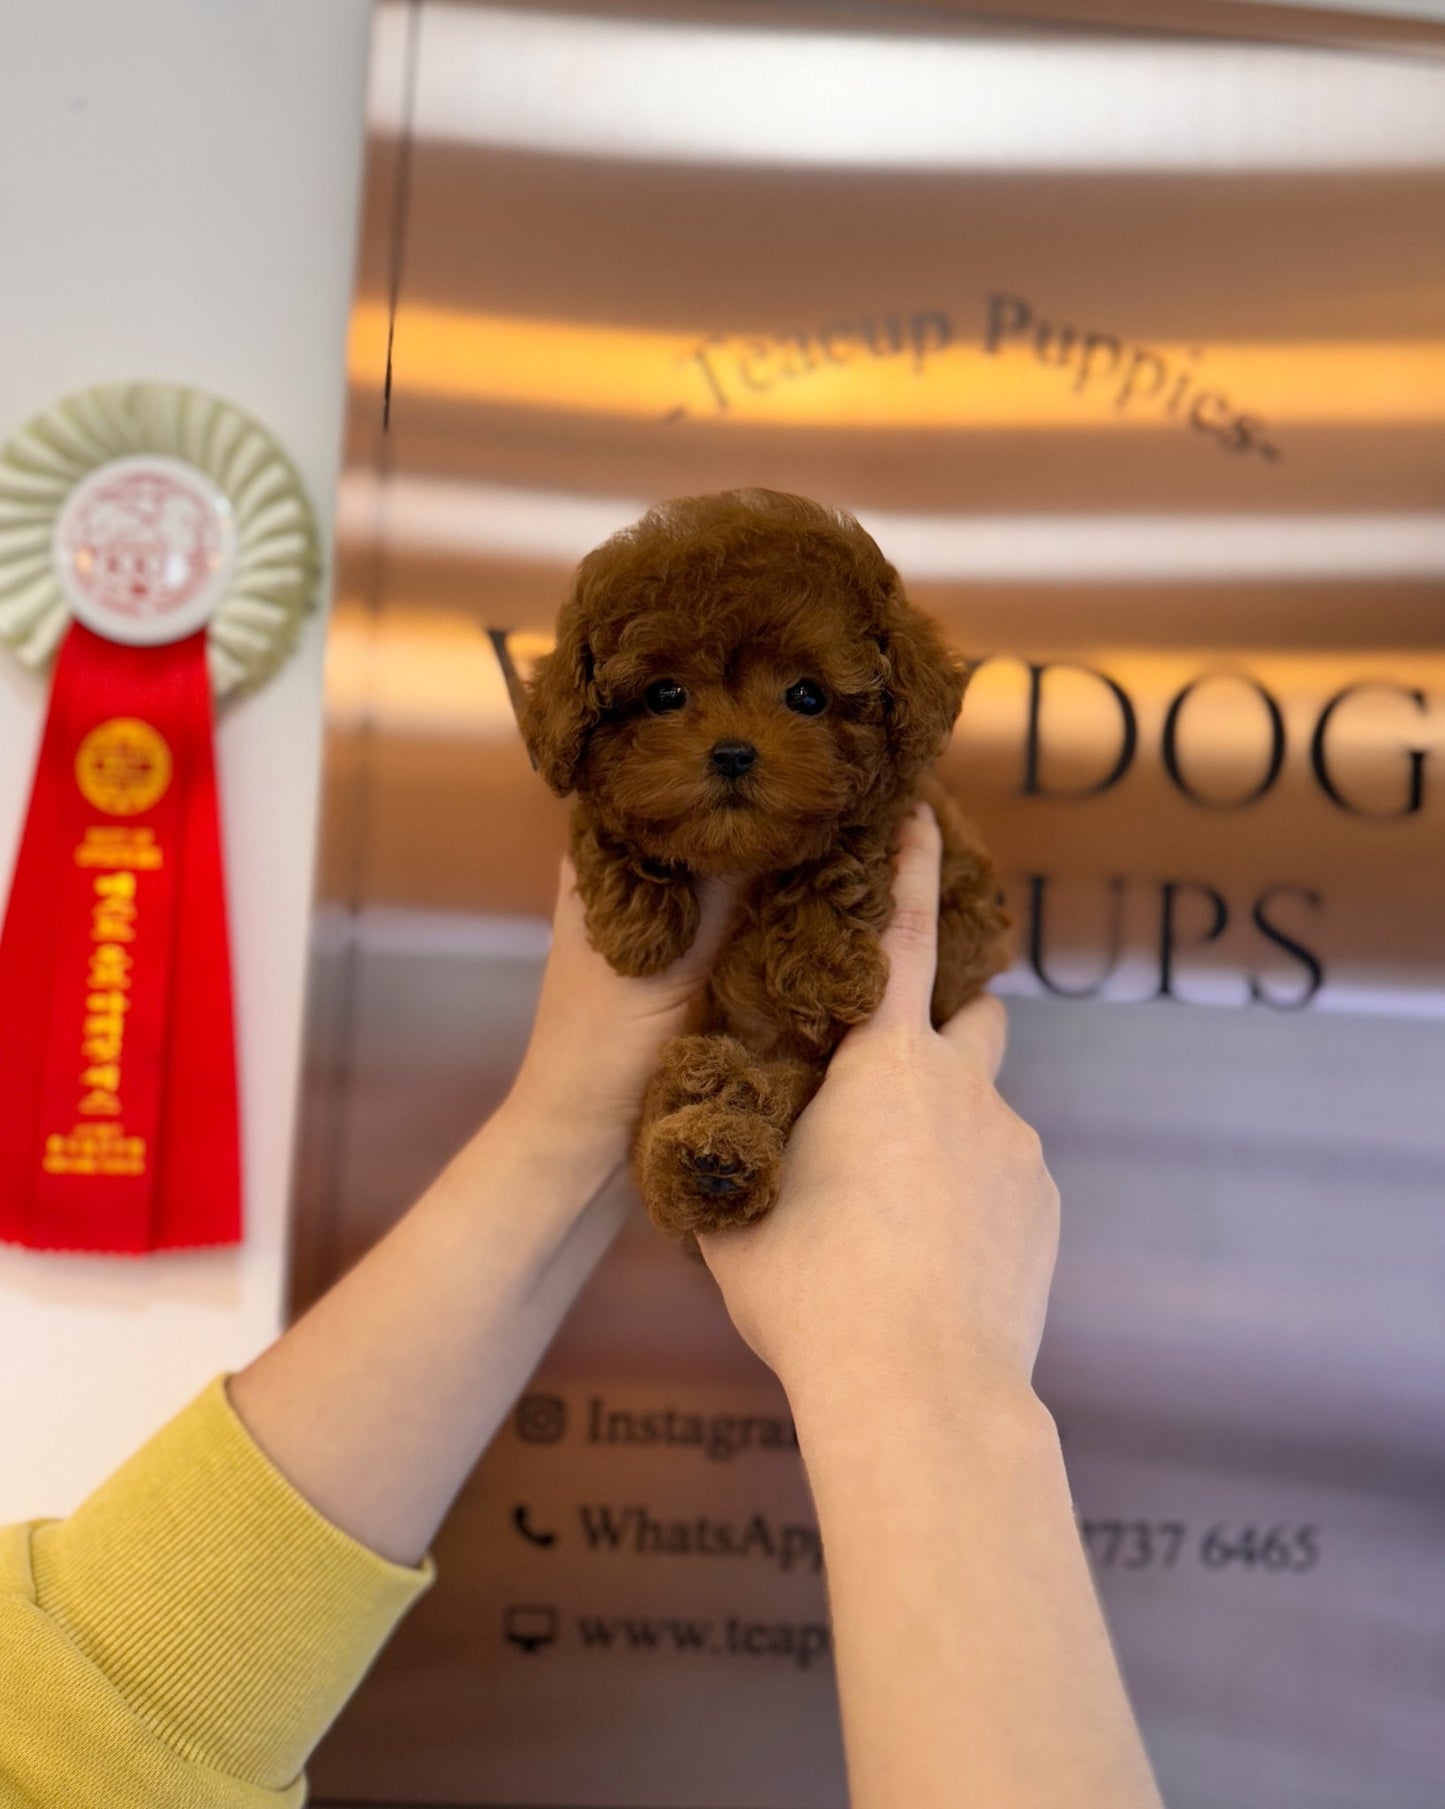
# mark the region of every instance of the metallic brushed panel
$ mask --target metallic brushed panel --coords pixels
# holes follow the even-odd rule
[[[1065,1197],[1065,1236],[1039,1384],[1061,1422],[1081,1519],[1144,1728],[1174,1809],[1437,1809],[1442,1793],[1445,1284],[1445,839],[1440,791],[1445,553],[1445,73],[1433,24],[1232,5],[995,7],[637,5],[494,9],[432,3],[380,9],[328,696],[328,765],[295,1255],[296,1303],[310,1299],[392,1222],[506,1088],[528,1032],[565,820],[518,743],[493,636],[523,665],[542,648],[576,558],[659,496],[752,482],[806,491],[856,511],[977,669],[946,765],[1004,866],[1019,928],[1005,1092],[1040,1128]],[[441,1536],[440,1579],[315,1759],[317,1801],[625,1809],[840,1809],[845,1793],[810,1506],[778,1389],[732,1335],[707,1277],[634,1220],[602,1266]],[[898,132],[854,129],[865,101]]]

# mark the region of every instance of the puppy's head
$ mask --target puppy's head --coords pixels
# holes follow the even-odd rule
[[[653,859],[714,873],[778,870],[824,852],[844,822],[881,813],[942,750],[960,706],[965,676],[930,622],[908,603],[894,569],[854,518],[795,495],[752,488],[666,502],[585,556],[559,620],[557,648],[537,664],[523,723],[535,760],[554,791],[585,795],[603,826]]]

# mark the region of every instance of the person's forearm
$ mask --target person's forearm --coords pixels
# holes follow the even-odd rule
[[[314,1506],[345,1531],[395,1562],[416,1563],[425,1552],[455,1494],[544,1350],[574,1296],[619,1225],[626,1197],[608,1181],[620,1165],[619,1151],[576,1137],[555,1121],[508,1104],[493,1118],[395,1228],[266,1352],[229,1381],[231,1403],[263,1451]]]
[[[979,1394],[948,1405],[932,1390],[892,1389],[886,1401],[831,1386],[824,1400],[795,1402],[802,1447],[819,1515],[828,1575],[852,1809],[955,1809],[966,1802],[1011,1809],[1157,1809],[1160,1800],[1134,1723],[1080,1543],[1054,1424],[1033,1395],[1003,1401]]]

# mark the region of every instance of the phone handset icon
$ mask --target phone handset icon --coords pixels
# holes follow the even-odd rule
[[[531,1524],[527,1507],[523,1504],[519,1504],[512,1510],[512,1520],[517,1531],[530,1542],[541,1547],[550,1547],[557,1542],[557,1533],[549,1531],[538,1531]]]

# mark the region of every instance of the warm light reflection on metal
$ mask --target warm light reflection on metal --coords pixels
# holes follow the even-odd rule
[[[414,395],[579,413],[665,419],[683,413],[697,420],[868,430],[1029,428],[1187,432],[1183,416],[1164,405],[1164,388],[1118,406],[1119,383],[1095,378],[1080,389],[1073,372],[1041,362],[1025,344],[1005,341],[995,353],[959,339],[915,358],[907,351],[879,357],[863,349],[845,364],[815,353],[813,369],[778,341],[713,340],[705,330],[673,331],[499,315],[409,304],[397,320],[396,377]],[[1169,370],[1192,370],[1194,395],[1228,394],[1235,407],[1270,424],[1439,422],[1445,419],[1445,341],[1437,340],[1351,340],[1148,346]],[[347,362],[353,384],[375,383],[385,366],[388,318],[381,301],[360,301],[352,314]],[[724,404],[717,400],[722,358],[731,360]],[[978,340],[982,331],[982,310],[977,322],[950,324]],[[753,388],[739,368],[751,360]]]
[[[334,728],[353,728],[364,720],[394,733],[487,740],[516,738],[516,720],[493,646],[473,618],[448,611],[413,608],[376,617],[355,600],[338,599],[329,624],[326,655],[326,703],[328,722]],[[523,671],[551,645],[551,637],[518,634],[509,643],[514,659]]]

